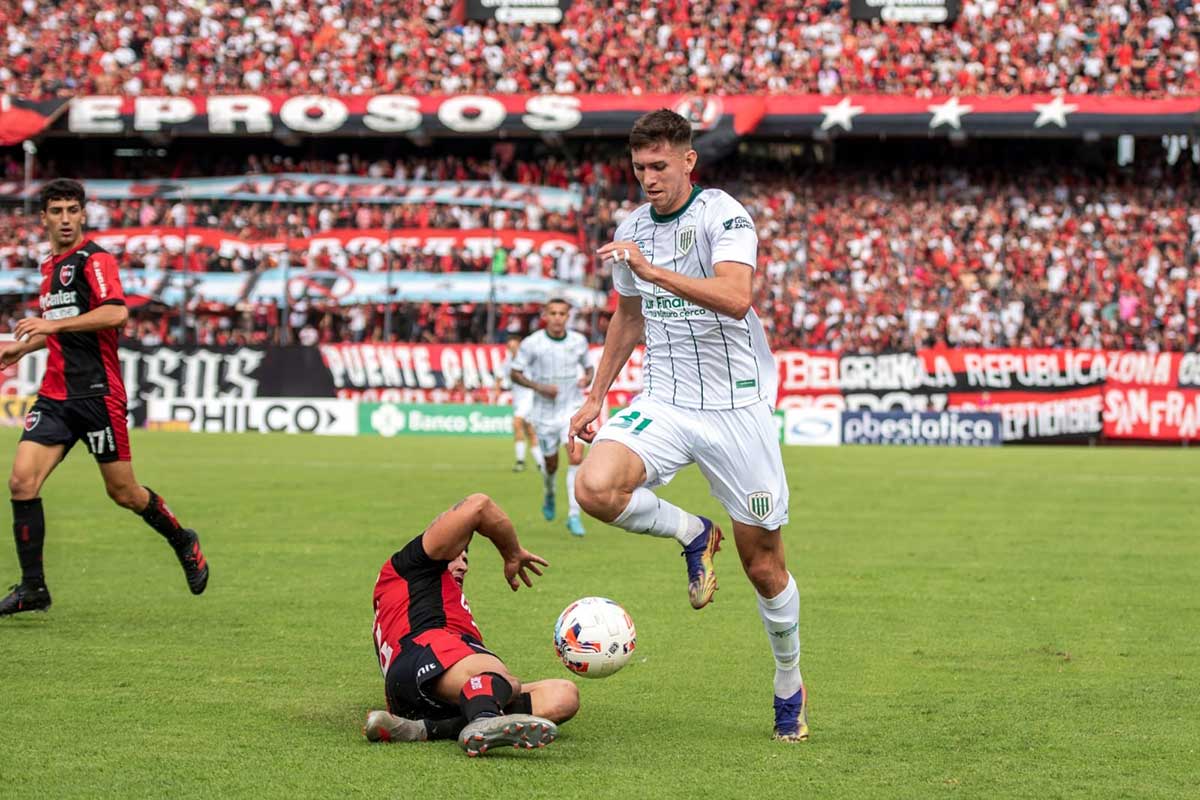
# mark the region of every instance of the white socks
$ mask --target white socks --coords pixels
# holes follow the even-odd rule
[[[575,480],[578,466],[569,464],[566,475],[568,499],[569,503],[569,514],[575,516],[580,515],[580,507],[576,499],[575,488]]]
[[[759,611],[775,658],[776,670],[774,681],[774,692],[777,697],[787,698],[798,692],[803,682],[799,668],[800,642],[798,630],[800,605],[797,584],[789,572],[787,587],[774,598],[766,598],[756,594]]]
[[[639,487],[632,494],[629,504],[611,524],[629,531],[659,537],[673,537],[685,547],[693,541],[703,530],[703,524],[699,518],[658,497],[648,489]]]
[[[527,442],[523,439],[515,442],[515,453],[516,461],[523,463],[525,460],[527,449]]]
[[[535,446],[531,448],[533,459],[540,470],[544,472],[545,470],[545,458],[540,446]]]

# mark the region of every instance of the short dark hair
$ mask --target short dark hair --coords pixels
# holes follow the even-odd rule
[[[85,203],[86,197],[83,185],[77,181],[63,178],[59,178],[48,182],[43,186],[40,192],[40,210],[46,211],[50,202],[57,200],[77,200],[82,207]]]
[[[684,146],[690,148],[692,143],[692,126],[682,115],[668,109],[664,108],[644,114],[634,124],[629,137],[630,150],[635,150],[649,147],[664,141],[673,146]]]
[[[547,307],[553,304],[559,304],[566,305],[569,309],[572,305],[569,300],[561,296],[554,296],[547,300],[544,305]]]

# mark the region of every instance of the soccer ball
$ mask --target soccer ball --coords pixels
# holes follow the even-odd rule
[[[605,677],[618,671],[629,661],[636,646],[636,631],[631,617],[620,605],[609,599],[598,597],[585,597],[570,604],[559,616],[554,629],[554,646],[564,666],[573,673],[589,678]]]

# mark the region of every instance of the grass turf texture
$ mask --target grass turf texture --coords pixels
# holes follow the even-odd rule
[[[500,439],[324,439],[276,436],[210,436],[134,432],[137,473],[201,533],[214,572],[207,595],[192,598],[172,553],[139,519],[111,505],[81,445],[43,491],[48,523],[46,564],[55,606],[49,614],[0,620],[4,734],[0,739],[0,795],[8,797],[796,797],[1193,797],[1200,719],[1196,672],[1200,566],[1194,510],[1199,481],[1190,451],[1126,449],[785,449],[793,493],[786,552],[802,591],[803,669],[812,694],[812,742],[793,746],[770,741],[772,658],[731,540],[717,561],[722,587],[713,606],[696,613],[687,603],[684,565],[675,544],[592,524],[581,541],[541,518],[537,473],[510,474],[511,444]],[[467,593],[487,641],[521,677],[567,676],[550,647],[553,620],[571,599],[597,593],[624,603],[639,628],[639,649],[627,669],[603,681],[580,680],[583,708],[552,747],[537,753],[505,752],[470,761],[451,743],[369,746],[359,732],[366,711],[382,704],[382,684],[371,642],[371,589],[380,564],[440,510],[470,491],[488,491],[512,514],[525,544],[553,564],[535,589],[509,593],[490,545],[473,548]],[[664,495],[706,515],[719,510],[694,468],[669,487]],[[0,576],[17,577],[16,555],[7,540],[0,548]]]

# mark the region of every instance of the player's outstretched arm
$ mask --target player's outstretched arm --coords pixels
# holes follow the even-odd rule
[[[14,329],[14,335],[19,339],[27,335],[31,337],[71,333],[89,332],[122,327],[128,319],[128,309],[122,304],[105,304],[76,317],[59,320],[48,320],[38,317],[25,318],[18,322]]]
[[[753,265],[734,261],[720,261],[713,265],[713,277],[698,278],[686,276],[673,270],[655,266],[646,259],[633,241],[615,241],[600,248],[596,253],[602,258],[610,258],[626,262],[632,272],[644,280],[659,286],[674,295],[719,314],[740,320],[748,314],[752,303]]]
[[[713,265],[714,276],[709,278],[690,277],[668,270],[661,270],[655,283],[670,293],[716,313],[739,320],[743,319],[751,310],[753,291],[753,268],[749,265],[737,262],[725,261]]]
[[[628,361],[634,349],[643,337],[645,320],[643,315],[640,295],[621,295],[619,299],[618,306],[610,322],[603,351],[598,365],[592,374],[591,388],[582,407],[571,419],[570,436],[592,441],[587,428],[598,416],[608,391],[618,374]]]
[[[515,592],[518,587],[517,577],[527,586],[533,586],[527,570],[538,576],[542,574],[540,567],[549,565],[544,559],[524,549],[519,542],[514,526],[507,514],[487,494],[477,493],[467,497],[435,519],[422,535],[424,551],[432,558],[440,560],[452,560],[462,553],[476,532],[490,540],[502,556],[506,581]]]

